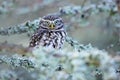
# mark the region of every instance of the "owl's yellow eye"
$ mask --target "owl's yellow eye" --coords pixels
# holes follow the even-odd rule
[[[46,26],[46,27],[50,25],[50,22],[46,21],[44,21],[44,26]]]

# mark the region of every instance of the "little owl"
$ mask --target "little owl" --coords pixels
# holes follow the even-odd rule
[[[64,23],[62,19],[62,18],[57,15],[53,14],[48,14],[50,15],[45,16],[40,20],[39,27],[33,35],[32,34],[31,40],[29,45],[30,47],[34,47],[40,45],[47,47],[51,47],[53,48],[60,49],[62,46],[65,40],[66,35],[66,31],[64,29]]]

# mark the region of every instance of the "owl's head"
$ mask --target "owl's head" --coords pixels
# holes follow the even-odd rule
[[[42,29],[53,30],[59,30],[63,28],[64,26],[64,24],[62,18],[59,17],[59,15],[54,14],[50,14],[48,15],[43,17],[40,22],[40,26]]]

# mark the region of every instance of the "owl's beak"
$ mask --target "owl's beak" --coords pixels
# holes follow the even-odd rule
[[[51,23],[49,27],[50,29],[54,29],[55,28],[55,24],[53,23]]]

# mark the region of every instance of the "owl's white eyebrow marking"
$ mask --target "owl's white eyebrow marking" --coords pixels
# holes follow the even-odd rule
[[[45,21],[50,22],[50,20],[41,19],[41,21]]]
[[[46,21],[52,23],[54,23],[54,21],[47,20],[43,19],[40,20],[42,21]]]
[[[62,20],[62,18],[57,18],[59,19],[55,19],[54,21],[49,20],[41,19],[41,21],[46,21],[52,23],[53,23],[58,20]]]
[[[57,18],[59,19],[55,19],[54,21],[61,20],[63,19],[61,18]]]

